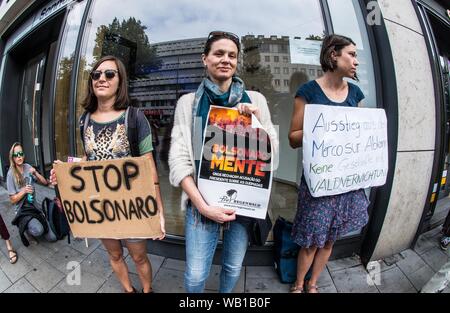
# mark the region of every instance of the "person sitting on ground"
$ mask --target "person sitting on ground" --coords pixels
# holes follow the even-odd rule
[[[35,206],[34,199],[34,182],[38,182],[44,185],[48,184],[46,179],[34,168],[29,164],[25,162],[25,156],[22,145],[16,141],[11,148],[9,154],[10,167],[7,174],[7,188],[11,202],[14,206],[16,215],[11,224],[18,226],[22,241],[26,247],[29,245],[29,239],[25,237],[26,233],[34,243],[36,237],[44,235],[46,240],[51,242],[56,241],[56,237],[50,228],[43,212]]]

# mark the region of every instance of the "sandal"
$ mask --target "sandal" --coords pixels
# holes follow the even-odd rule
[[[16,251],[12,249],[8,249],[9,259],[11,264],[15,264],[18,260],[18,255]],[[11,256],[11,253],[13,253],[13,256]],[[13,260],[14,258],[14,262]]]
[[[290,289],[290,293],[304,293],[304,288],[303,286],[299,286],[293,285]]]

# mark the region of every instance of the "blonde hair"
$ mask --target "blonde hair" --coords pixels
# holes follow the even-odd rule
[[[11,169],[16,183],[19,187],[21,187],[25,186],[25,181],[23,176],[20,172],[15,162],[13,157],[14,149],[19,146],[23,149],[23,147],[21,143],[17,142],[15,142],[12,146],[9,153],[10,168]]]

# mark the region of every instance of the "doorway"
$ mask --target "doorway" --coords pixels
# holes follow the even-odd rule
[[[21,88],[20,106],[21,110],[20,119],[21,117],[20,137],[19,135],[20,141],[23,145],[27,163],[28,163],[37,169],[40,173],[44,173],[44,168],[41,144],[42,140],[41,131],[41,112],[42,92],[46,54],[42,53],[29,61],[25,66],[23,73]]]

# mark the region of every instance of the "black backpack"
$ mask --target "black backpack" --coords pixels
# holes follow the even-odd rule
[[[42,203],[42,208],[45,214],[48,221],[49,226],[53,232],[56,236],[57,240],[61,240],[67,235],[68,243],[70,243],[70,227],[65,214],[59,200],[56,197],[52,200],[48,198],[45,198]]]
[[[138,137],[137,121],[138,109],[129,105],[126,110],[125,121],[125,127],[127,130],[127,136],[130,146],[131,154],[134,158],[140,156]],[[79,127],[81,138],[80,136],[83,146],[85,152],[85,147],[84,138],[85,128],[88,122],[90,117],[90,112],[86,111],[80,116],[79,123]]]

